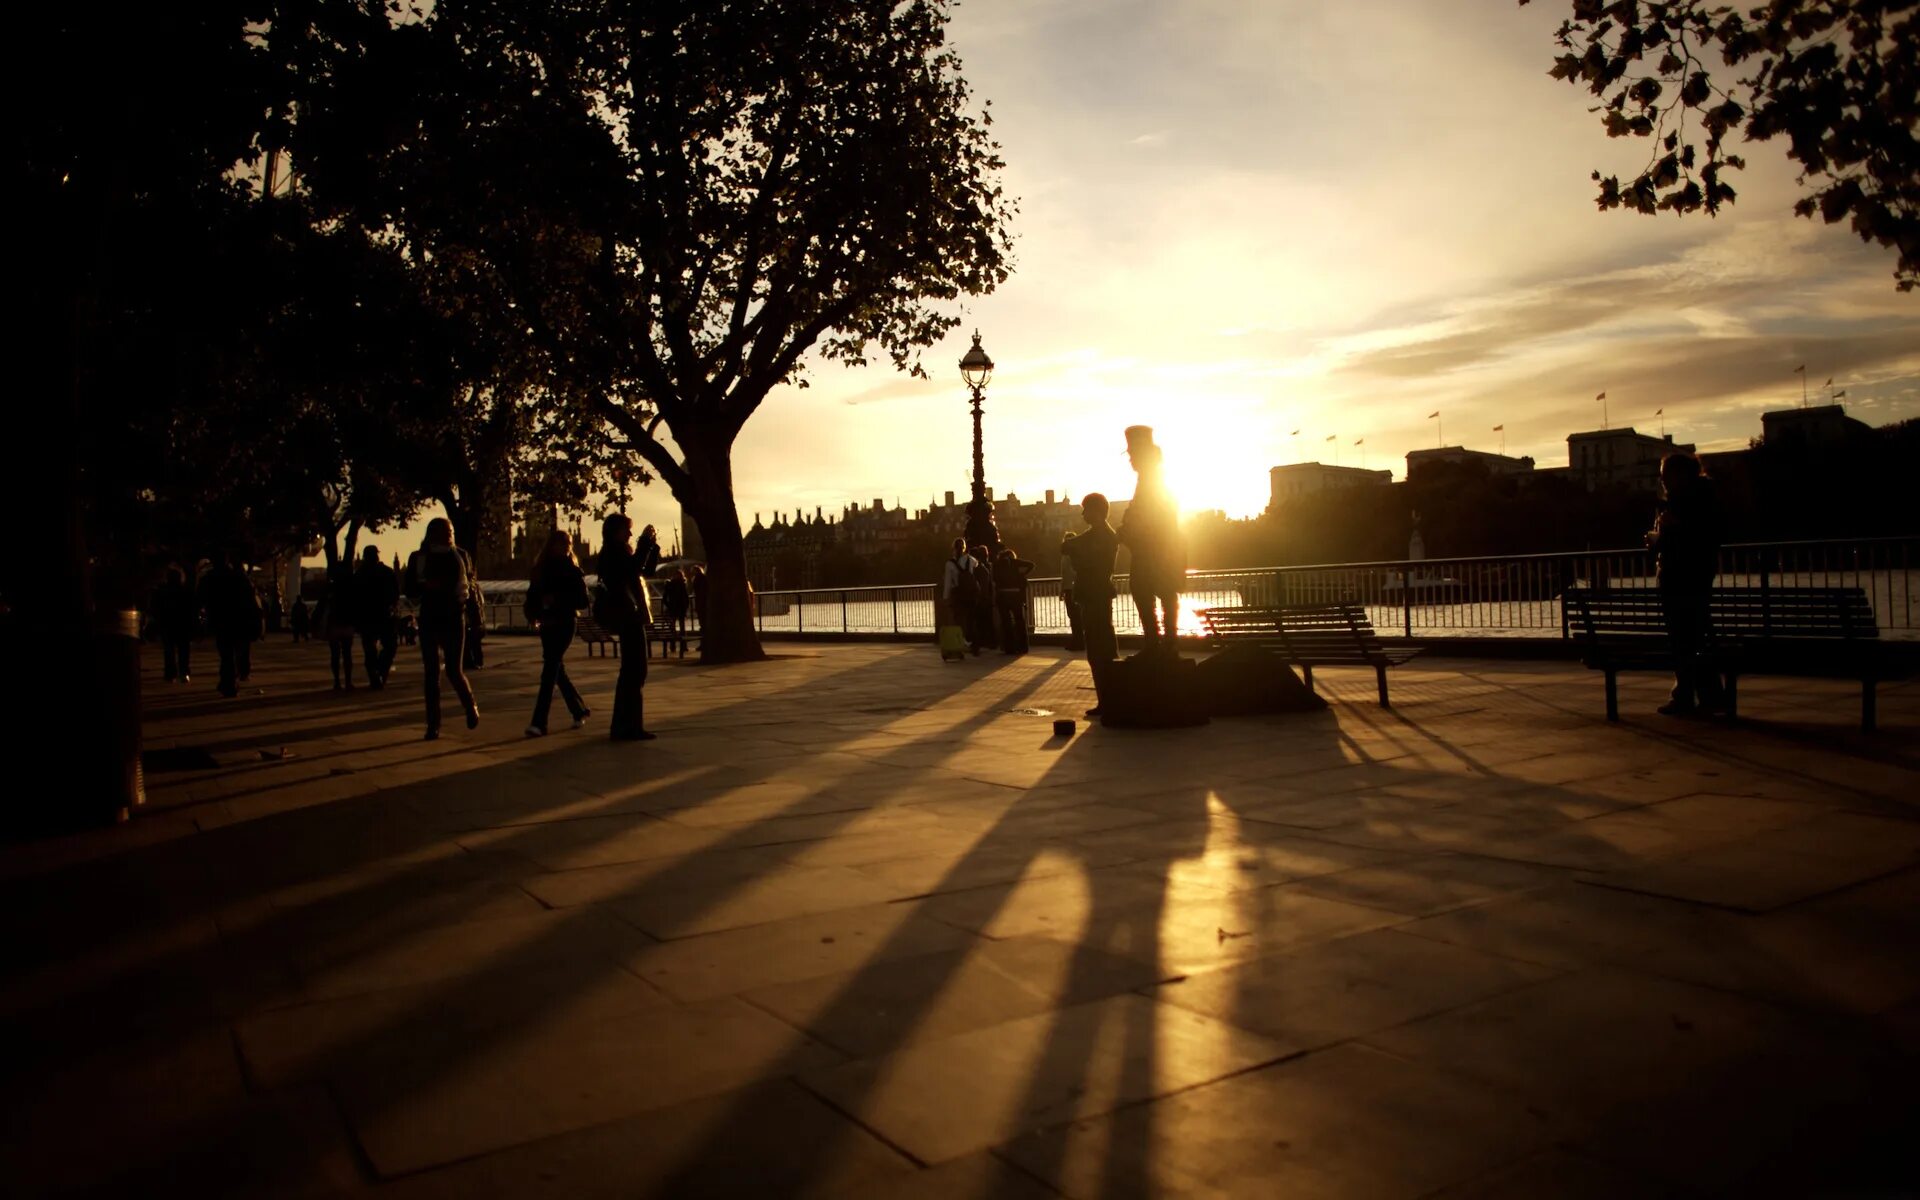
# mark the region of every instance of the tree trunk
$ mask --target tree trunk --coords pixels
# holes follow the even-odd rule
[[[698,525],[707,556],[708,599],[701,640],[703,663],[729,663],[764,660],[750,604],[743,539],[733,493],[730,439],[711,434],[696,433],[680,443],[685,457],[691,495],[680,497]]]

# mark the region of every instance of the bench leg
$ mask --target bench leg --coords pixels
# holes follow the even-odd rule
[[[1380,706],[1384,708],[1390,708],[1386,669],[1384,665],[1376,666],[1378,698]]]
[[[1877,726],[1877,680],[1871,677],[1863,679],[1862,704],[1862,718],[1861,727],[1863,733],[1873,733]]]
[[[1313,670],[1311,665],[1302,664],[1302,672],[1303,680],[1310,692],[1314,691]]]
[[[1619,721],[1617,690],[1617,672],[1609,668],[1605,673],[1605,697],[1606,719],[1611,722]]]

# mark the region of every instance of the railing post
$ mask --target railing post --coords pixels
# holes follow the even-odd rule
[[[889,588],[893,631],[896,636],[900,631],[898,605],[898,588]]]
[[[1403,623],[1403,636],[1411,638],[1411,603],[1412,591],[1411,587],[1413,580],[1410,561],[1402,573]]]
[[[842,611],[842,630],[843,634],[848,632],[849,628],[848,615],[848,599],[846,590],[840,591],[840,600]]]
[[[796,632],[804,632],[804,605],[801,593],[795,591],[792,602],[796,618]]]

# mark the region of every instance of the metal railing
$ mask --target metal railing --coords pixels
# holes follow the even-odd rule
[[[1655,587],[1653,556],[1645,548],[1618,550],[1190,571],[1181,590],[1182,630],[1198,630],[1198,610],[1216,606],[1358,601],[1382,636],[1567,637],[1568,629],[1559,597],[1568,586]],[[1903,537],[1736,544],[1721,549],[1717,585],[1752,587],[1858,587],[1866,593],[1884,637],[1920,639],[1915,573],[1920,563],[1920,535]],[[773,591],[760,594],[756,620],[763,633],[930,635],[935,632],[937,585],[906,585]],[[1028,579],[1029,627],[1038,634],[1066,634],[1070,625],[1058,578]],[[1123,576],[1115,576],[1114,624],[1119,634],[1140,633],[1140,621]]]

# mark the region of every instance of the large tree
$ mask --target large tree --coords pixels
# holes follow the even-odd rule
[[[876,352],[906,371],[958,321],[941,303],[990,291],[1009,273],[1011,203],[1000,188],[998,153],[945,42],[946,0],[620,4],[441,0],[421,19],[276,29],[312,90],[291,136],[317,195],[375,235],[396,237],[413,257],[467,255],[475,296],[504,296],[548,380],[536,396],[584,429],[603,424],[666,485],[698,524],[709,557],[710,603],[703,653],[710,662],[757,658],[732,470],[734,439],[772,390],[803,379],[808,356],[859,364]]]
[[[1572,0],[1572,15],[1555,34],[1562,51],[1549,72],[1600,97],[1598,111],[1608,136],[1649,138],[1654,144],[1645,166],[1628,182],[1595,170],[1599,207],[1647,213],[1717,211],[1736,197],[1726,175],[1746,165],[1726,148],[1731,133],[1759,143],[1782,136],[1808,190],[1795,204],[1795,213],[1833,223],[1846,220],[1860,237],[1896,251],[1895,286],[1906,292],[1920,282],[1920,82],[1920,0],[1776,0],[1744,11],[1699,0]]]

